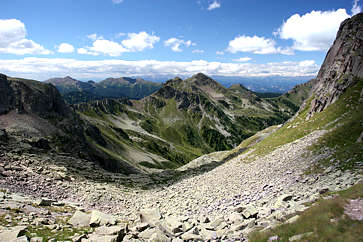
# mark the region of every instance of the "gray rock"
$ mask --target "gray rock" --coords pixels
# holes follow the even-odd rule
[[[10,242],[28,242],[28,238],[24,235],[24,236],[19,237],[12,241]]]
[[[145,222],[152,226],[155,226],[158,221],[159,223],[159,221],[162,217],[158,208],[154,208],[156,209],[144,209],[140,210],[139,214],[140,220],[141,222]]]
[[[231,213],[228,217],[228,221],[231,223],[234,223],[243,221],[244,219],[243,215],[239,213],[233,212],[235,213]]]
[[[43,238],[41,237],[34,237],[30,239],[30,242],[43,242]]]
[[[188,232],[186,233],[182,235],[181,234],[181,238],[185,241],[203,241],[203,239],[201,235],[198,235],[191,233]]]
[[[242,230],[246,228],[247,228],[251,221],[247,220],[244,221],[233,225],[232,224],[231,229],[233,231],[237,231]]]
[[[219,216],[219,217],[215,219],[215,220],[210,223],[210,226],[214,228],[216,231],[218,227],[219,227],[224,221],[225,223],[224,218],[223,216]]]
[[[210,241],[218,239],[216,238],[218,237],[216,232],[211,230],[208,230],[202,227],[199,232],[199,236],[200,234],[205,241]]]
[[[106,214],[96,210],[94,210],[91,212],[91,216],[89,225],[93,227],[95,227],[105,225],[114,225],[116,224],[116,220],[112,215]]]
[[[136,224],[133,228],[130,228],[130,230],[135,231],[141,232],[145,230],[149,227],[149,224],[147,223],[140,223]]]
[[[122,241],[122,240],[126,234],[126,225],[120,225],[116,226],[112,226],[108,227],[105,226],[99,227],[95,229],[95,233],[99,235],[117,235],[117,241]]]
[[[286,223],[293,223],[297,221],[300,216],[298,215],[296,215],[292,217],[287,220]]]
[[[173,242],[183,242],[183,240],[179,238],[174,238],[170,241]]]
[[[25,235],[27,227],[25,226],[16,226],[14,227],[13,227],[8,230],[7,230],[0,232],[0,241],[12,241],[17,239],[17,238],[22,236]]]
[[[277,235],[269,237],[268,242],[277,241],[279,240],[279,236]]]
[[[151,229],[147,229],[138,234],[137,236],[142,239],[148,239],[159,229],[153,228],[149,228]]]
[[[239,213],[244,212],[242,211],[246,208],[244,206],[240,205],[234,208],[235,213],[236,212]]]
[[[284,194],[280,196],[279,196],[276,201],[274,205],[274,208],[278,208],[287,206],[287,202],[292,200],[293,196],[292,194]]]
[[[300,235],[295,235],[289,238],[289,241],[297,241],[303,239],[305,237],[307,237],[313,235],[313,232],[306,232],[308,233],[298,234]]]
[[[148,241],[151,242],[168,242],[171,240],[168,237],[159,230],[156,230],[151,236]]]
[[[160,224],[166,231],[172,234],[174,234],[182,232],[186,229],[182,227],[184,224],[179,221],[178,220],[176,217],[172,216],[167,216],[164,221],[161,223]]]
[[[82,239],[82,242],[84,241],[87,242],[119,242],[122,240],[118,240],[118,236],[116,235],[106,235],[90,234],[87,240]]]
[[[253,218],[257,218],[258,212],[258,210],[253,206],[248,206],[242,213],[243,217],[246,219]]]
[[[70,219],[69,219],[68,223],[72,225],[74,227],[85,227],[90,225],[91,215],[80,211],[76,211]]]
[[[210,220],[207,216],[203,216],[198,219],[201,223],[209,223],[210,221]]]

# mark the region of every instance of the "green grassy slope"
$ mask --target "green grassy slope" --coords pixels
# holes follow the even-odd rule
[[[363,113],[363,104],[360,98],[360,93],[363,87],[363,79],[360,79],[355,85],[350,88],[334,103],[321,113],[315,113],[309,120],[307,118],[310,108],[310,101],[313,97],[307,100],[305,107],[301,110],[298,116],[284,124],[283,127],[278,130],[269,137],[253,147],[256,150],[250,155],[263,155],[268,153],[280,146],[300,138],[310,133],[315,130],[328,129],[332,131],[322,137],[319,143],[310,148],[315,152],[322,152],[327,147],[334,151],[334,155],[328,159],[334,159],[342,169],[352,169],[363,160],[363,142],[356,142],[363,131],[363,125],[362,121]],[[329,165],[324,159],[321,164]]]
[[[197,74],[190,78],[183,80],[176,78],[165,83],[162,88],[153,94],[141,100],[129,102],[117,100],[104,100],[75,106],[79,113],[86,119],[99,128],[107,141],[107,145],[101,149],[109,153],[116,154],[122,158],[148,167],[161,169],[178,167],[204,154],[216,151],[227,150],[235,147],[242,141],[268,126],[282,123],[294,115],[297,107],[287,104],[286,100],[297,105],[303,101],[303,97],[307,97],[311,87],[310,85],[302,86],[288,96],[264,99],[259,97],[254,93],[244,88],[228,89],[203,74]],[[133,161],[133,157],[124,155],[132,149],[136,149],[141,152],[155,154],[152,160],[148,159]],[[115,129],[121,129],[129,138],[117,136]],[[117,149],[120,145],[124,149]]]

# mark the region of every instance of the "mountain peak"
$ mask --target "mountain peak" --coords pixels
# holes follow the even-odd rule
[[[210,78],[208,76],[203,73],[199,72],[201,73],[198,73],[192,76],[192,78],[201,79],[205,79]]]
[[[224,87],[219,83],[213,79],[202,73],[198,73],[194,75],[191,78],[187,79],[189,81],[195,85],[199,87],[208,87],[213,89],[224,90],[225,90],[225,87]]]

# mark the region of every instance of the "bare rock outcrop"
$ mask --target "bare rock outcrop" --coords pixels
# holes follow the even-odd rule
[[[363,77],[363,13],[360,13],[342,22],[333,45],[330,49],[318,74],[317,78],[317,82],[314,88],[313,87],[314,98],[311,103],[310,115],[313,115],[313,113],[322,111],[331,104],[338,100],[339,96],[350,86],[356,83],[358,79]]]
[[[0,88],[1,92],[0,97],[0,114],[5,114],[12,110],[15,110],[20,113],[36,114],[43,118],[60,117],[68,116],[70,114],[70,110],[63,100],[57,89],[53,85],[29,80],[21,80],[10,78],[2,74],[0,76]]]

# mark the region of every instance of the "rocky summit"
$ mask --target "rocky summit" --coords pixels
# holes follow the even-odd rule
[[[56,88],[50,84],[0,75],[0,241],[207,241],[361,241],[363,228],[363,183],[362,179],[363,159],[363,90],[362,53],[363,14],[358,14],[342,23],[337,36],[316,79],[295,88],[280,97],[262,98],[239,84],[226,88],[201,72],[187,79],[175,78],[168,81],[152,94],[139,100],[117,99],[103,99],[70,106],[65,103]]]

